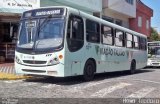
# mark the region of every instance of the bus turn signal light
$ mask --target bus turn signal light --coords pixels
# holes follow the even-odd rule
[[[59,55],[59,59],[62,59],[63,57],[63,55]]]

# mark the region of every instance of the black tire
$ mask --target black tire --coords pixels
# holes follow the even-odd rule
[[[131,62],[130,70],[130,74],[134,74],[136,70],[136,62],[134,61]]]
[[[93,80],[95,72],[96,67],[95,66],[94,62],[92,60],[88,60],[85,65],[83,74],[83,78],[85,81],[89,81]]]

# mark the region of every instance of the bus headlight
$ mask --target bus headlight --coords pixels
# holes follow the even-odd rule
[[[21,61],[16,55],[15,60],[18,64],[21,64]]]
[[[59,64],[59,60],[56,56],[56,58],[54,58],[50,60],[49,59],[48,65],[54,65]]]

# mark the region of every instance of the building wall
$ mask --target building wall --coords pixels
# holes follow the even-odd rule
[[[115,12],[111,10],[106,9],[107,12],[103,15],[114,19],[115,20],[113,20],[115,24],[116,20],[121,20],[122,22],[122,26],[128,28],[129,28],[129,21],[128,17],[122,14]]]
[[[136,4],[135,0],[133,0],[133,4],[130,4],[125,1],[127,0],[103,0],[103,10],[102,14],[107,17],[113,18],[114,19],[114,23],[116,23],[117,19],[118,20],[122,21],[122,26],[128,28],[129,28],[129,18],[135,18],[136,16]]]
[[[153,10],[152,9],[148,7],[139,0],[137,0],[137,5],[136,14],[136,18],[132,18],[129,20],[130,28],[131,29],[135,31],[139,32],[146,35],[148,37],[150,37],[151,31],[151,18],[153,15]],[[142,22],[141,26],[138,26],[139,22],[140,22],[139,19],[140,18],[142,18]],[[148,21],[148,28],[147,28],[146,24],[147,26],[147,19]]]
[[[133,0],[133,4],[130,4],[125,1],[127,0],[103,0],[103,8],[105,9],[106,8],[114,11],[121,14],[125,15],[129,17],[136,17],[136,4],[135,0]]]
[[[88,13],[93,14],[93,12],[101,12],[102,10],[102,0],[41,0],[41,7],[50,6],[69,6],[74,8],[79,9]]]

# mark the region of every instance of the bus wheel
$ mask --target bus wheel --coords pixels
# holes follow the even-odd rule
[[[130,74],[134,74],[136,70],[136,62],[133,60],[131,63],[130,70]]]
[[[93,80],[95,71],[95,65],[93,61],[92,60],[88,60],[85,65],[84,70],[83,78],[85,81],[89,81]]]

